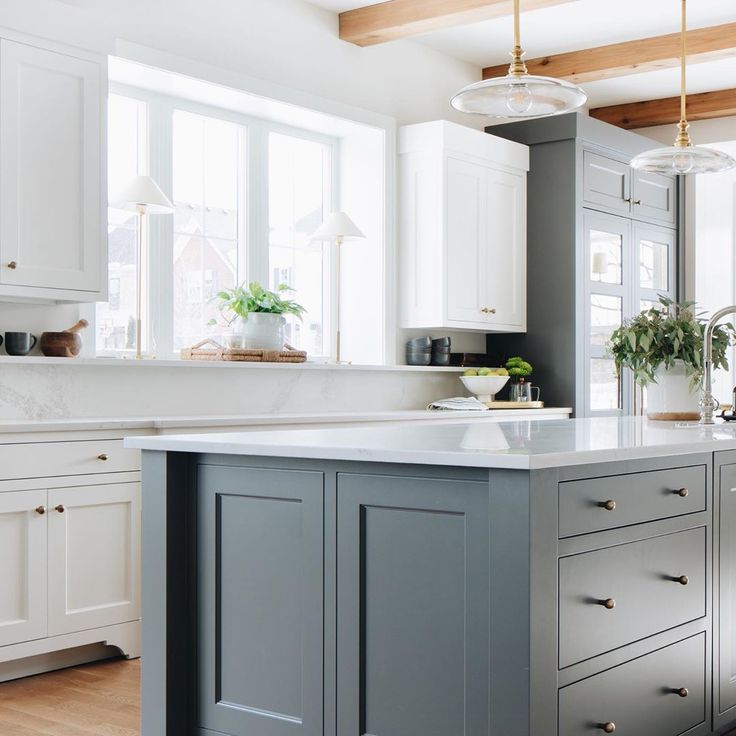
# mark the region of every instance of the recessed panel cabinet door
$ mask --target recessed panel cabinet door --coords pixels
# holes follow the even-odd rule
[[[487,168],[481,165],[454,158],[447,158],[446,222],[447,317],[450,322],[458,322],[484,324],[485,279],[487,264]]]
[[[46,499],[46,490],[0,493],[0,646],[46,637],[46,546],[47,542]]]
[[[632,216],[636,219],[656,222],[675,227],[677,210],[676,195],[677,191],[675,178],[643,171],[633,170],[633,191]]]
[[[233,736],[323,736],[323,473],[205,465],[200,467],[198,487],[199,641],[198,688],[200,728]]]
[[[493,329],[494,324],[519,327],[519,331],[526,330],[526,180],[524,176],[488,169],[487,174],[487,238],[485,262],[485,294],[482,301],[487,310],[484,314],[488,329]]]
[[[0,284],[86,291],[100,291],[100,259],[103,253],[104,232],[101,227],[103,181],[101,155],[104,119],[102,111],[102,67],[96,62],[3,39],[0,43],[0,242]]]
[[[715,722],[719,727],[736,717],[736,552],[736,464],[720,467],[719,502],[719,526],[718,563],[715,570],[718,577],[716,605],[717,611],[716,654],[714,669],[715,675],[714,715],[716,719],[723,714],[730,710],[729,716]]]
[[[48,610],[49,636],[57,635],[131,621],[140,618],[140,483],[114,483],[103,485],[53,489],[48,491],[48,521],[49,555]]]
[[[589,151],[584,151],[583,158],[583,196],[585,203],[595,209],[601,209],[618,214],[628,215],[631,210],[631,169],[626,163]]]
[[[487,736],[489,728],[489,584],[488,487],[486,483],[379,475],[342,474],[338,475],[338,597],[337,734],[347,736]]]

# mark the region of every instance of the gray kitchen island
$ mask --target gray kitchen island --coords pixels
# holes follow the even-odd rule
[[[143,449],[143,736],[579,736],[610,732],[626,736],[696,736],[724,732],[736,719],[736,427],[679,426],[629,417],[404,427],[309,430],[130,438],[127,446]]]

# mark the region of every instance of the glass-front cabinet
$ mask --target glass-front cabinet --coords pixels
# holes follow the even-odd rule
[[[673,297],[675,276],[676,233],[668,228],[640,223],[624,217],[586,209],[583,219],[584,234],[585,310],[585,349],[583,362],[586,415],[613,415],[633,412],[636,397],[631,376],[626,370],[619,378],[608,345],[611,334],[623,321],[656,304],[660,295]]]

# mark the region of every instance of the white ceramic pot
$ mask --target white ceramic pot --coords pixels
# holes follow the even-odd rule
[[[282,350],[285,342],[284,333],[285,318],[281,315],[268,313],[250,313],[246,319],[239,320],[236,328],[242,337],[243,347],[247,349]]]
[[[699,402],[701,397],[699,387],[692,388],[691,383],[691,377],[686,374],[684,363],[677,361],[674,366],[667,369],[662,365],[655,373],[656,383],[652,383],[647,386],[647,415],[649,419],[669,421],[694,421],[700,418]]]

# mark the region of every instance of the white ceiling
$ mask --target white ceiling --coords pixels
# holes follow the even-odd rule
[[[576,0],[569,3],[524,13],[521,20],[522,44],[531,58],[679,31],[680,15],[680,0]],[[416,41],[449,55],[481,67],[503,63],[507,60],[512,41],[512,17],[506,17],[485,22],[451,28],[416,37]],[[592,107],[673,96],[679,94],[679,76],[677,70],[672,69],[583,84]],[[688,91],[697,92],[736,87],[736,59],[690,65],[688,75]],[[688,5],[688,28],[696,28],[736,21],[736,0],[692,0]],[[312,4],[337,12],[377,2],[357,2],[353,0],[309,0]]]

